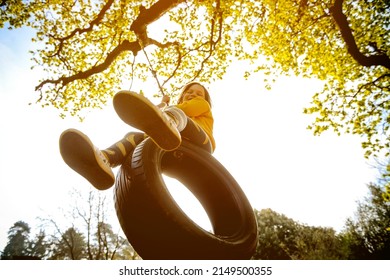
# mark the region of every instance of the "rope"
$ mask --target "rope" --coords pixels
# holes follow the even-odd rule
[[[135,62],[136,57],[134,55],[133,60],[133,61],[131,65],[132,65],[131,68],[132,68],[131,71],[131,80],[130,84],[129,91],[131,91],[133,85],[134,79],[134,70],[135,72],[134,68]]]
[[[149,68],[152,74],[156,81],[160,91],[164,97],[165,94],[163,88],[161,85],[157,76],[157,73],[153,68],[151,61],[150,61],[146,51],[145,50],[143,46],[142,45],[142,49],[145,56],[148,62],[149,66]]]

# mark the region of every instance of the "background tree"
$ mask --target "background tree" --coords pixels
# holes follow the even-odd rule
[[[106,194],[89,189],[87,194],[75,189],[70,193],[72,201],[71,211],[64,211],[64,215],[71,224],[64,232],[63,225],[59,225],[55,218],[48,219],[48,224],[54,228],[54,232],[51,237],[51,255],[50,259],[81,259],[98,260],[121,259],[139,259],[138,255],[132,248],[127,240],[121,235],[122,233],[119,229],[115,233],[109,221],[112,219],[117,219],[113,214],[114,209],[113,205],[108,205]]]
[[[259,236],[258,245],[255,253],[252,259],[264,259],[277,260],[281,259],[310,260],[343,259],[348,258],[346,244],[342,238],[338,236],[334,230],[330,228],[314,227],[301,224],[281,214],[276,213],[270,209],[264,209],[260,211],[255,210],[258,226],[258,232]]]
[[[364,200],[359,202],[357,210],[354,219],[350,218],[346,223],[346,227],[343,233],[350,244],[351,252],[351,258],[362,259],[390,259],[390,232],[386,229],[390,227],[390,204],[383,200],[383,188],[374,184],[368,185],[369,191],[369,195]]]
[[[352,219],[348,219],[346,222],[344,231],[341,233],[342,237],[347,245],[347,258],[353,260],[366,260],[370,259],[370,253],[365,245],[364,237],[357,223],[352,222]]]
[[[373,166],[378,169],[379,173],[379,176],[377,184],[382,188],[383,188],[384,192],[382,194],[383,199],[387,202],[390,202],[390,159],[388,158],[383,159],[385,160],[378,160],[376,166]]]
[[[41,230],[35,238],[30,240],[30,226],[25,222],[21,221],[17,221],[8,231],[8,242],[3,251],[1,255],[1,259],[41,259],[45,257],[47,253],[48,246],[45,240],[45,233]]]
[[[107,198],[103,193],[90,190],[86,198],[79,192],[74,193],[77,203],[75,204],[74,213],[76,217],[82,220],[86,229],[86,244],[88,259],[115,259],[125,256],[124,251],[129,249],[129,244],[127,240],[120,236],[119,232],[114,233],[112,227],[108,222],[110,212],[108,208]],[[78,203],[85,200],[86,204],[82,205]],[[111,212],[114,210],[113,205],[110,206]]]
[[[96,237],[96,241],[97,245],[94,246],[96,251],[95,256],[96,259],[107,259],[105,260],[114,259],[140,259],[136,252],[132,248],[126,238],[122,237],[118,233],[114,233],[111,225],[103,222],[100,222],[97,227]]]
[[[29,240],[30,228],[28,224],[22,221],[18,221],[9,229],[8,234],[8,242],[2,253],[2,259],[11,259],[15,256],[26,256],[28,253],[28,246]]]
[[[299,233],[296,239],[296,244],[297,250],[293,255],[294,259],[307,260],[325,260],[348,259],[348,246],[343,238],[339,236],[333,228],[315,227],[314,226],[300,225],[299,228]]]
[[[83,234],[74,227],[69,227],[65,232],[61,233],[60,229],[56,229],[60,232],[60,238],[53,237],[51,255],[49,259],[56,260],[76,260],[87,259],[86,244],[85,238]]]
[[[45,231],[41,229],[37,235],[34,240],[30,241],[29,244],[28,250],[29,254],[32,258],[41,259],[42,259],[46,258],[49,250],[49,245],[47,239],[47,237]]]
[[[311,127],[316,135],[331,128],[338,133],[346,132],[362,135],[367,157],[389,148],[389,127],[390,35],[388,31],[390,20],[390,2],[385,0],[372,1],[358,0],[264,0],[260,1],[172,0],[127,1],[123,0],[43,1],[39,0],[25,1],[14,0],[0,2],[0,26],[15,28],[26,25],[37,31],[33,40],[39,43],[32,53],[35,66],[42,68],[46,73],[35,89],[40,93],[39,101],[43,106],[52,105],[61,109],[62,113],[82,116],[82,109],[100,107],[122,86],[122,80],[140,79],[144,81],[152,77],[150,66],[166,92],[174,94],[183,83],[196,79],[206,82],[221,78],[232,61],[238,59],[251,61],[254,68],[248,69],[247,76],[252,71],[262,71],[270,76],[270,80],[288,74],[324,80],[324,89],[313,96],[312,106],[305,111],[315,117]]]
[[[258,225],[258,233],[259,239],[256,251],[252,259],[268,259],[272,260],[289,259],[293,259],[292,255],[296,250],[295,238],[297,234],[298,227],[296,222],[288,218],[284,215],[279,214],[269,209],[264,209],[260,211],[255,210],[255,213]]]

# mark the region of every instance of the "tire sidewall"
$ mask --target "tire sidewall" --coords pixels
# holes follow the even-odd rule
[[[118,173],[115,195],[115,201],[118,218],[129,241],[141,257],[145,259],[247,259],[251,257],[256,247],[257,239],[257,228],[253,210],[248,200],[238,184],[230,174],[212,155],[196,145],[186,141],[174,152],[166,152],[157,147],[151,139],[147,139],[136,147],[132,157],[127,159],[127,163],[123,165]],[[168,166],[168,159],[174,162],[173,167],[168,172],[173,178],[182,176],[176,173],[176,169],[180,169],[182,161],[194,162],[212,174],[218,181],[219,189],[213,190],[213,184],[197,184],[195,192],[189,188],[203,205],[207,213],[212,212],[217,213],[216,217],[210,219],[216,233],[222,227],[220,234],[213,234],[200,227],[187,216],[173,198],[166,186],[162,176],[164,164]],[[223,221],[229,221],[229,213],[222,218],[221,213],[229,212],[230,208],[241,225],[227,226],[223,226]],[[190,178],[189,182],[199,180],[195,170],[190,171],[187,167],[181,170],[187,172],[186,176],[195,176]],[[229,204],[223,203],[218,199],[221,195],[225,197]],[[224,232],[224,227],[229,229],[227,233]]]

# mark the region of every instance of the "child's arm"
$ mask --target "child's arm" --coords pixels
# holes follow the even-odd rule
[[[170,97],[167,95],[163,95],[162,99],[161,100],[160,104],[159,104],[156,106],[160,109],[163,109],[168,105],[170,101]]]

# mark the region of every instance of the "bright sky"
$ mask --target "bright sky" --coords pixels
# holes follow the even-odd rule
[[[225,166],[238,182],[248,197],[253,207],[259,210],[269,208],[299,222],[314,226],[332,227],[337,230],[341,230],[347,217],[351,217],[356,209],[356,201],[362,199],[367,193],[366,183],[375,181],[376,171],[365,162],[358,137],[348,135],[339,137],[330,133],[315,138],[307,129],[310,117],[303,115],[303,107],[309,103],[311,95],[320,87],[318,82],[285,78],[278,81],[271,92],[264,89],[259,75],[246,82],[242,77],[243,68],[239,64],[234,67],[222,81],[214,83],[209,87],[213,101],[217,147],[214,156]],[[0,251],[6,246],[8,229],[18,220],[23,220],[34,227],[37,217],[47,217],[59,212],[58,208],[68,208],[68,192],[73,188],[90,189],[88,182],[64,164],[58,150],[58,138],[62,131],[71,127],[77,128],[88,134],[97,147],[106,148],[133,129],[120,121],[111,104],[102,110],[90,112],[85,122],[80,123],[75,119],[59,119],[59,112],[53,109],[41,109],[38,105],[28,106],[29,102],[37,100],[38,94],[33,90],[40,73],[31,71],[28,50],[32,48],[25,30],[0,30]],[[207,228],[202,210],[198,207],[189,206],[188,214]],[[142,87],[158,91],[153,80],[149,85]],[[193,205],[186,202],[177,201],[181,205]],[[177,197],[187,195],[179,191]],[[111,189],[105,192],[113,193]]]

